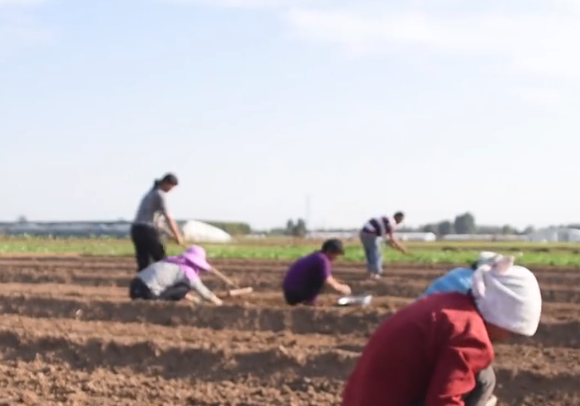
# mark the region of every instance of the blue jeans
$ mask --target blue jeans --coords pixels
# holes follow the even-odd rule
[[[375,274],[380,275],[383,273],[383,259],[381,241],[382,243],[382,238],[372,234],[363,232],[360,232],[359,236],[364,249],[366,260],[367,269],[371,274]]]

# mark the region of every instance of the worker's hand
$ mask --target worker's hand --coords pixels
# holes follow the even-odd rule
[[[182,236],[179,236],[175,238],[176,241],[178,245],[182,246],[183,247],[187,246],[186,245],[184,240]]]
[[[346,296],[350,296],[352,292],[351,287],[345,284],[343,285],[342,286],[342,293]]]

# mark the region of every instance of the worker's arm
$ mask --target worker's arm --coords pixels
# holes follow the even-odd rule
[[[191,287],[204,299],[220,307],[224,302],[218,297],[210,290],[203,283],[200,279],[196,279],[191,282]]]
[[[172,233],[176,241],[179,245],[184,245],[184,242],[180,232],[177,224],[173,218],[168,214],[166,214],[165,217],[169,226],[170,230]]]
[[[351,289],[348,285],[340,283],[332,276],[328,276],[325,281],[327,285],[328,285],[334,289],[338,292],[347,296],[351,294]]]
[[[389,231],[386,235],[387,235],[387,244],[403,253],[403,254],[407,254],[407,250],[406,249],[395,237],[393,232]]]
[[[210,293],[209,297],[206,299],[210,302],[220,307],[223,303],[223,301],[214,294]],[[201,303],[201,300],[193,294],[192,293],[188,293],[185,298],[186,300],[199,304]]]
[[[165,197],[163,194],[159,194],[160,204],[160,208],[161,212],[167,223],[176,241],[180,245],[184,245],[184,242],[178,227],[175,221],[168,211]]]
[[[217,306],[221,306],[223,303],[224,302],[213,293],[211,293],[211,296],[209,300],[212,303]]]
[[[424,402],[424,406],[465,406],[464,397],[472,391],[476,385],[476,375],[473,369],[475,358],[480,363],[482,358],[486,358],[486,354],[484,350],[477,348],[463,348],[455,346],[449,346],[440,354],[429,384],[428,390]]]

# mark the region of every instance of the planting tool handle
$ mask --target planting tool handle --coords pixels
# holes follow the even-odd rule
[[[223,281],[229,285],[235,287],[237,287],[237,285],[230,279],[213,266],[212,269],[212,273],[213,273],[217,276]]]

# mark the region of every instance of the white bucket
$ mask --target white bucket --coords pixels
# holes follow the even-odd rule
[[[372,300],[372,295],[368,294],[369,295],[348,296],[339,298],[337,304],[340,306],[344,306],[359,305],[364,307],[370,305],[370,304]]]

